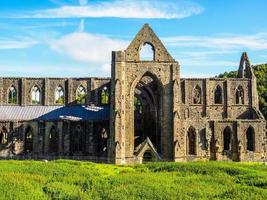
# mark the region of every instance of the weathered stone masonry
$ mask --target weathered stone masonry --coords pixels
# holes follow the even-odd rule
[[[201,79],[197,78],[184,79],[180,77],[179,63],[173,59],[151,28],[146,24],[139,32],[126,50],[112,52],[112,78],[0,78],[0,156],[4,158],[56,158],[61,157],[66,158],[83,159],[120,164],[162,160],[171,161],[211,160],[262,161],[264,157],[264,137],[266,137],[265,120],[258,108],[258,96],[256,88],[256,78],[253,73],[247,54],[243,53],[240,63],[238,77],[234,79],[212,78]],[[151,50],[151,55],[149,59],[142,57],[142,50],[148,46]]]

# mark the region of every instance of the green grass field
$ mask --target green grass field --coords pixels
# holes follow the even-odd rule
[[[130,199],[192,199],[267,199],[267,166],[262,164],[253,163],[207,162],[175,163],[151,163],[142,165],[124,166],[118,166],[66,160],[48,161],[47,162],[37,161],[0,161],[0,199],[21,199],[25,200],[34,199],[34,200],[43,199]]]

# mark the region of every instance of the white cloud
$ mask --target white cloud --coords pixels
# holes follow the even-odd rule
[[[0,49],[21,49],[28,48],[39,43],[39,42],[29,38],[14,39],[6,38],[0,38]]]
[[[102,63],[102,64],[110,62],[111,58],[111,52],[117,50],[124,50],[129,43],[126,41],[115,39],[110,38],[106,36],[101,35],[97,35],[86,33],[72,33],[61,38],[50,42],[50,45],[52,49],[75,60],[88,63]]]
[[[80,6],[73,6],[67,5],[56,8],[50,9],[39,10],[29,13],[30,12],[8,17],[21,18],[71,18],[102,17],[132,18],[159,18],[164,19],[185,18],[194,15],[202,13],[204,11],[203,7],[195,3],[188,1],[183,0],[175,1],[165,0],[167,1],[153,0],[114,0],[110,1],[88,2],[85,0],[79,0]]]
[[[208,48],[225,49],[229,49],[246,48],[254,50],[266,50],[267,48],[267,33],[256,33],[258,34],[250,35],[237,35],[229,36],[231,35],[225,36],[211,37],[189,36],[182,36],[163,38],[164,42],[166,42],[166,44],[170,46],[181,47],[201,47]]]

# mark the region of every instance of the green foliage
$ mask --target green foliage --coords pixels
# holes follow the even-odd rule
[[[267,120],[267,64],[259,64],[261,65],[257,65],[253,66],[253,70],[255,75],[257,79],[257,88],[259,96],[259,107],[261,111]],[[224,72],[223,74],[219,74],[218,77],[221,78],[236,78],[237,76],[237,71],[232,71],[230,72]]]
[[[101,164],[96,164],[87,162],[64,160],[59,160],[46,162],[36,161],[12,161],[2,160],[0,163],[0,199],[68,199],[73,200],[83,199],[87,200],[94,199],[103,199],[107,200],[116,199],[200,199],[267,199],[267,166],[259,163],[208,162],[172,163],[149,163],[142,165],[120,166]]]
[[[60,96],[56,101],[56,104],[64,104],[64,96]]]
[[[86,94],[84,93],[80,93],[76,95],[76,103],[79,104],[85,104],[85,100]]]

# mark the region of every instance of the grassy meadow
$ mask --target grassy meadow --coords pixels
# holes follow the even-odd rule
[[[210,162],[172,163],[150,163],[141,165],[123,166],[119,166],[77,161],[63,160],[59,160],[46,162],[38,161],[22,161],[2,160],[0,163],[0,199],[6,200],[11,199],[35,200],[44,199],[84,199],[89,200],[106,199],[149,199],[153,200],[164,199],[247,199],[267,199],[267,165],[255,163]]]

